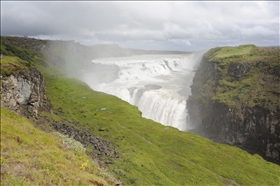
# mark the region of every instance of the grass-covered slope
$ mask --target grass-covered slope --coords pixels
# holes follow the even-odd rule
[[[140,185],[222,185],[231,183],[232,181],[242,185],[275,185],[279,184],[279,166],[265,161],[257,155],[253,156],[246,152],[231,146],[214,143],[207,139],[191,133],[183,132],[170,127],[166,127],[147,119],[141,117],[140,113],[137,108],[113,96],[93,91],[88,86],[81,82],[63,77],[51,77],[51,74],[45,71],[48,91],[47,95],[52,101],[54,108],[54,112],[58,112],[58,108],[62,108],[63,112],[59,115],[45,115],[52,118],[58,122],[62,121],[70,125],[74,121],[79,122],[79,128],[85,128],[92,133],[110,141],[115,144],[120,155],[120,159],[108,159],[114,163],[110,167],[111,172],[118,176],[127,184]]]
[[[91,90],[87,85],[80,81],[63,76],[57,76],[59,69],[51,64],[46,67],[41,65],[46,63],[35,63],[36,67],[44,74],[46,82],[47,96],[51,101],[53,106],[53,113],[45,112],[39,113],[41,118],[48,118],[43,121],[34,119],[33,122],[51,126],[51,123],[68,125],[87,132],[109,141],[114,145],[120,158],[103,157],[100,161],[109,162],[109,175],[119,178],[127,185],[231,185],[235,184],[246,185],[279,185],[279,166],[268,162],[257,155],[252,155],[238,148],[227,145],[218,144],[189,132],[182,132],[174,128],[165,126],[141,117],[141,114],[137,108],[113,96]],[[23,123],[28,123],[27,119],[19,118],[2,108],[1,115],[2,135],[1,144],[1,154],[3,158],[1,166],[12,165],[9,161],[14,162],[19,161],[21,169],[25,172],[30,165],[30,171],[37,170],[38,176],[34,178],[34,185],[44,184],[45,182],[63,185],[69,184],[58,181],[60,177],[66,177],[74,183],[79,177],[85,185],[91,184],[89,180],[99,180],[95,175],[90,173],[97,171],[91,163],[91,170],[81,171],[80,166],[88,159],[83,155],[64,155],[64,153],[71,153],[64,148],[58,138],[50,134],[46,134],[33,128],[29,124],[27,128]],[[7,182],[15,179],[19,184],[17,168],[11,169],[12,174],[5,174]],[[48,170],[51,176],[38,174]],[[12,126],[15,132],[10,132],[8,126]],[[21,174],[25,179],[29,180],[27,174]],[[87,148],[88,153],[96,150]],[[44,150],[52,147],[57,150]],[[72,157],[70,165],[68,156]],[[2,125],[5,120],[7,125]],[[81,160],[75,160],[82,156]],[[31,142],[35,139],[35,144]],[[20,137],[18,141],[16,136]],[[64,171],[73,171],[67,173]]]
[[[29,70],[31,67],[31,65],[27,62],[15,56],[3,56],[3,58],[1,58],[1,73],[3,76],[7,76],[12,74],[16,72],[21,72],[27,70]]]
[[[36,63],[42,63],[42,60],[43,54],[41,50],[44,46],[46,44],[46,40],[40,40],[32,38],[18,37],[0,36],[1,42],[1,52],[2,52],[4,56],[16,56],[21,59],[26,61],[29,63],[34,65]]]
[[[68,148],[62,143],[62,139],[60,137],[41,131],[33,126],[28,120],[17,115],[3,107],[1,107],[1,185],[88,185],[93,184],[98,185],[106,185],[108,184],[102,177],[97,175],[100,171],[92,162],[90,158],[86,154],[81,151],[74,151]]]

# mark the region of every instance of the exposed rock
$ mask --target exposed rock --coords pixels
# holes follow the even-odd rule
[[[89,153],[92,158],[99,158],[103,156],[105,156],[113,158],[118,158],[119,156],[114,146],[110,141],[104,140],[97,136],[95,136],[89,133],[64,124],[60,124],[52,122],[52,127],[53,125],[54,129],[65,135],[72,137],[76,140],[80,142],[87,147],[91,147],[94,151],[90,153]]]
[[[87,153],[102,166],[108,166],[115,162],[107,160],[102,159],[104,156],[112,158],[119,158],[119,155],[116,150],[113,144],[106,140],[104,140],[99,137],[71,126],[64,124],[59,124],[50,120],[49,118],[40,115],[40,111],[52,111],[52,106],[46,97],[46,90],[44,78],[40,71],[34,68],[28,69],[30,70],[13,73],[12,75],[6,76],[1,77],[2,86],[1,87],[1,105],[2,105],[16,112],[29,118],[36,118],[35,123],[38,126],[42,129],[51,132],[53,128],[63,134],[72,137],[76,140],[80,142],[94,151]],[[60,107],[55,110],[55,114],[63,115],[64,113],[63,109]],[[16,138],[17,142],[20,144],[23,141],[19,138]],[[77,126],[80,123],[74,122],[72,123]],[[117,183],[115,184],[121,183],[119,180],[113,181]],[[105,131],[105,129],[101,128],[100,131]],[[101,110],[106,110],[106,108],[102,108]],[[81,111],[83,114],[84,110]]]
[[[34,68],[33,68],[28,71],[24,71],[19,73],[14,73],[13,75],[7,76],[2,77],[1,96],[1,105],[3,105],[10,109],[15,111],[19,114],[24,115],[28,117],[37,117],[39,110],[51,110],[51,104],[47,101],[46,94],[45,83],[44,78],[40,71]]]
[[[99,131],[105,131],[105,128],[99,128]]]
[[[229,76],[231,76],[237,79],[238,79],[251,70],[249,65],[245,63],[232,63],[229,65],[228,72]]]
[[[280,96],[279,92],[280,88],[278,73],[273,69],[279,69],[279,63],[275,62],[272,65],[271,61],[251,61],[250,64],[246,62],[232,62],[227,66],[220,65],[203,57],[193,81],[192,90],[192,94],[187,101],[187,105],[191,122],[196,127],[193,131],[216,142],[225,143],[239,147],[253,154],[258,154],[267,160],[279,164],[280,160]],[[220,84],[222,79],[229,82],[240,83],[243,79],[248,79],[253,76],[258,76],[259,78],[255,80],[255,86],[251,85],[254,80],[250,79],[250,83],[245,84],[245,87],[240,87],[238,97],[242,91],[246,90],[240,98],[233,97],[234,101],[230,107],[228,103],[221,100],[213,99],[217,92],[217,87],[224,88],[226,84]],[[226,90],[233,94],[234,86],[228,86]],[[220,96],[231,99],[224,94],[220,92]],[[243,96],[247,93],[246,97]]]

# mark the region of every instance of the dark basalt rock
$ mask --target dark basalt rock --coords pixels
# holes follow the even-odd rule
[[[231,63],[228,68],[228,75],[235,78],[236,79],[238,79],[245,75],[247,73],[251,71],[249,70],[251,70],[249,65],[245,63]]]
[[[74,128],[76,127],[69,126],[65,124],[51,123],[52,127],[59,132],[70,137],[72,137],[76,140],[80,142],[87,147],[94,149],[94,151],[89,153],[92,158],[99,158],[103,156],[105,156],[113,158],[119,158],[119,155],[116,150],[113,144],[110,142],[99,137],[84,131]],[[109,163],[112,164],[112,163],[113,162]]]
[[[280,65],[269,66],[271,62],[257,61],[249,63],[233,62],[228,66],[226,77],[235,81],[241,81],[243,77],[249,78],[253,70],[260,75],[261,79],[259,83],[264,87],[260,95],[252,91],[250,95],[255,97],[253,106],[248,105],[244,98],[239,100],[240,102],[231,106],[221,102],[212,99],[212,96],[216,93],[219,82],[223,77],[217,67],[217,63],[209,61],[207,58],[203,58],[193,80],[192,90],[192,94],[187,101],[188,110],[191,122],[195,128],[193,132],[208,138],[216,142],[230,144],[241,148],[252,154],[258,154],[267,160],[275,163],[280,164],[280,115],[279,72]],[[256,90],[253,85],[250,90]],[[278,105],[277,103],[278,96]]]

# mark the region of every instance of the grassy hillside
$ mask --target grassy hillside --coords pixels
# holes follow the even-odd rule
[[[48,63],[48,69],[40,63],[35,63],[36,67],[44,73],[47,89],[47,96],[53,104],[54,113],[42,112],[41,116],[48,119],[51,123],[42,123],[48,125],[52,123],[65,124],[101,137],[103,139],[108,140],[117,148],[120,158],[101,157],[101,161],[111,163],[106,167],[109,169],[108,174],[121,179],[126,185],[244,185],[279,185],[280,169],[278,165],[267,162],[257,155],[252,155],[235,147],[215,143],[207,139],[189,132],[183,132],[171,127],[167,127],[155,122],[141,117],[141,114],[137,108],[113,96],[91,90],[87,85],[80,81],[63,76],[56,76],[59,72],[58,68]],[[70,155],[64,155],[64,153],[74,153],[64,150],[58,138],[50,134],[43,136],[43,132],[33,129],[26,119],[20,118],[2,109],[3,124],[2,128],[7,130],[2,130],[3,136],[1,147],[3,160],[1,164],[10,166],[9,162],[20,161],[19,167],[26,171],[26,167],[39,173],[49,171],[51,176],[39,175],[32,180],[40,180],[34,185],[50,182],[62,185],[69,185],[65,183],[57,181],[60,177],[66,177],[75,182],[78,177],[85,184],[90,184],[90,180],[98,180],[94,173],[98,172],[91,163],[90,169],[84,172],[80,170],[80,166],[87,161],[87,157],[82,154]],[[11,174],[5,175],[7,182],[16,179],[18,173],[14,167]],[[29,181],[27,173],[21,176]],[[13,132],[9,132],[9,126],[13,126]],[[5,140],[14,143],[5,145]],[[57,150],[43,150],[51,147]],[[95,150],[87,148],[87,153]],[[34,145],[35,138],[39,145]],[[22,124],[28,123],[29,128]],[[101,184],[106,182],[100,179]],[[38,123],[43,121],[33,120]],[[34,162],[32,164],[24,162]],[[73,159],[67,159],[68,156]],[[64,171],[73,171],[67,173]],[[39,154],[35,155],[38,150]],[[23,163],[19,160],[23,159]]]
[[[275,185],[279,184],[279,166],[265,161],[257,155],[253,156],[246,152],[234,147],[214,143],[207,139],[191,133],[181,132],[178,130],[170,127],[166,127],[153,121],[142,118],[137,108],[126,103],[116,97],[93,91],[85,84],[76,80],[63,77],[52,77],[48,72],[41,69],[46,75],[48,91],[48,96],[53,102],[55,112],[62,108],[63,113],[59,115],[54,115],[44,114],[58,122],[63,122],[72,125],[73,121],[79,122],[78,128],[85,129],[110,141],[117,146],[117,149],[121,156],[121,159],[109,159],[114,163],[110,166],[110,170],[128,184],[151,185],[204,185],[208,184],[223,185],[229,183],[233,180],[239,184],[246,185]]]
[[[76,144],[68,147],[76,147],[74,148],[67,148],[61,141],[67,142],[65,136],[64,138],[44,132],[36,128],[25,118],[20,117],[3,107],[1,107],[1,185],[87,185],[91,184],[100,185],[109,185],[102,177],[97,175],[101,172],[92,162],[92,161],[87,155],[77,148],[80,144]]]

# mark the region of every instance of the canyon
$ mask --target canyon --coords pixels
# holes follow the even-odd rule
[[[250,45],[235,47],[219,47],[197,55],[193,52],[165,54],[156,54],[138,53],[122,56],[107,56],[92,58],[91,53],[80,49],[86,47],[71,41],[46,41],[26,38],[6,37],[1,42],[4,57],[1,61],[1,104],[21,115],[29,118],[35,126],[49,133],[57,132],[71,136],[85,146],[88,154],[95,162],[113,173],[117,179],[113,184],[136,185],[184,185],[218,183],[222,185],[259,183],[275,185],[279,179],[278,171],[279,149],[279,66],[277,48],[267,49]],[[103,54],[109,55],[114,53],[106,53],[104,48],[118,46],[103,46],[100,50],[104,49]],[[155,116],[163,116],[165,112],[167,117],[151,118]],[[171,95],[169,102],[164,99]],[[152,112],[147,106],[153,106]],[[240,149],[248,150],[252,155]],[[261,156],[272,163],[264,161]],[[152,119],[162,123],[153,122]],[[176,111],[173,115],[169,112]]]

